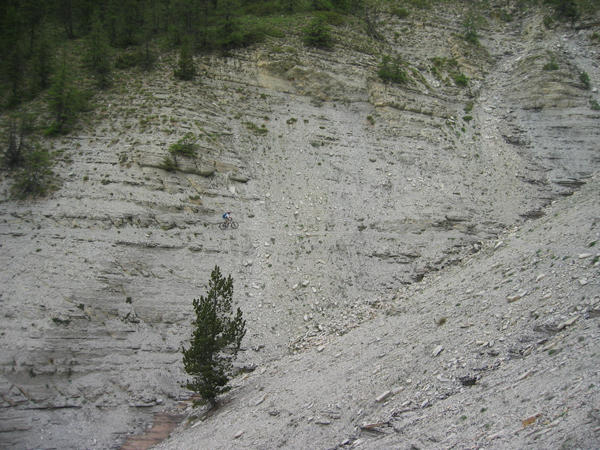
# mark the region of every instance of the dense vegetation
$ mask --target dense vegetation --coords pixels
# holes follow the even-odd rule
[[[0,5],[0,111],[13,116],[2,121],[0,152],[5,161],[4,167],[18,168],[26,164],[34,147],[35,135],[60,135],[70,132],[83,111],[90,108],[90,99],[96,90],[110,88],[120,71],[130,69],[151,70],[160,52],[178,50],[179,56],[173,75],[184,82],[198,76],[194,55],[211,52],[227,53],[234,49],[255,44],[268,39],[288,40],[324,50],[335,50],[336,36],[342,28],[369,38],[361,42],[385,42],[384,28],[389,17],[408,22],[437,3],[462,3],[469,6],[464,22],[464,40],[472,45],[479,45],[478,31],[491,16],[507,22],[513,20],[509,10],[524,9],[533,4],[546,4],[550,13],[545,22],[549,26],[560,21],[571,22],[598,9],[600,0],[502,0],[496,2],[482,1],[475,4],[464,0],[20,0],[4,0]],[[396,55],[381,55],[378,76],[388,83],[406,83],[410,78],[406,64]],[[25,110],[39,118],[33,123],[27,118],[29,138],[22,133],[23,141],[33,144],[16,147],[14,123],[23,123]],[[458,73],[452,78],[457,86],[465,86],[469,81]],[[18,156],[14,155],[15,148],[19,148]]]
[[[150,43],[160,43],[169,47],[189,45],[185,52],[222,51],[259,42],[270,36],[284,38],[287,28],[285,18],[296,15],[304,24],[305,44],[328,48],[333,46],[329,26],[344,24],[344,17],[350,15],[359,19],[368,35],[381,39],[380,27],[381,13],[385,11],[403,19],[410,18],[411,11],[430,7],[432,3],[451,0],[167,0],[5,0],[0,6],[0,74],[2,107],[13,107],[24,101],[35,97],[50,87],[61,60],[56,58],[64,40],[82,40],[84,49],[80,59],[99,88],[106,88],[110,83],[110,72],[114,67],[123,68],[134,66],[150,67],[153,60]],[[556,19],[573,19],[598,7],[599,0],[544,0],[555,7]],[[476,40],[477,18],[469,17],[465,22],[467,39]],[[194,76],[193,68],[187,67],[178,69],[183,78]],[[537,1],[533,0],[519,0],[521,8]],[[503,8],[499,14],[510,21],[510,15]],[[493,8],[486,2],[481,2],[480,8]],[[119,49],[135,49],[135,51],[114,53]]]
[[[138,66],[150,68],[155,58],[153,49],[182,47],[182,65],[176,72],[181,79],[189,79],[196,74],[190,63],[190,55],[198,52],[225,51],[259,42],[270,36],[284,39],[289,29],[289,17],[304,25],[301,30],[305,44],[330,49],[333,44],[330,26],[341,26],[350,15],[362,23],[365,33],[377,39],[383,39],[380,29],[382,11],[409,21],[412,11],[431,7],[432,3],[450,2],[449,0],[162,0],[5,0],[0,6],[0,106],[11,108],[35,97],[50,88],[58,75],[63,81],[74,74],[66,72],[60,51],[69,40],[81,42],[78,60],[86,70],[85,77],[94,82],[99,89],[110,86],[112,69]],[[544,0],[555,7],[555,19],[571,20],[598,7],[599,0]],[[57,112],[56,131],[61,131],[81,104],[80,100],[72,99],[69,112]],[[466,40],[477,42],[478,16],[469,16],[465,21]],[[503,8],[498,13],[506,20],[512,20],[510,15]],[[522,9],[536,0],[519,0]],[[480,8],[494,9],[486,2],[481,2]]]

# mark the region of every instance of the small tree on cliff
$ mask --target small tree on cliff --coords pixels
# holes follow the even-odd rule
[[[219,267],[215,266],[211,274],[207,296],[192,300],[197,318],[193,322],[193,329],[190,348],[182,347],[184,369],[192,378],[184,385],[189,389],[200,394],[204,400],[215,406],[217,395],[229,391],[227,384],[233,374],[232,363],[240,348],[241,342],[246,332],[245,324],[239,307],[234,315],[232,305],[233,281],[230,275],[226,279],[221,275]]]

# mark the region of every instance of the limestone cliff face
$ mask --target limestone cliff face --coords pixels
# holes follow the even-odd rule
[[[589,37],[593,29],[566,27],[545,29],[540,11],[521,13],[507,23],[490,18],[476,47],[459,38],[464,11],[442,6],[409,23],[387,16],[384,42],[373,42],[369,51],[340,32],[333,52],[313,51],[294,44],[283,50],[274,42],[228,55],[197,58],[203,75],[189,84],[172,80],[173,55],[164,56],[155,73],[126,77],[114,90],[101,94],[84,130],[47,144],[64,153],[57,169],[65,182],[51,197],[33,202],[4,201],[0,206],[2,342],[0,381],[2,442],[6,448],[116,448],[126,432],[138,431],[151,412],[186,398],[179,347],[189,336],[193,300],[204,293],[210,270],[216,265],[235,279],[235,296],[249,323],[241,364],[259,365],[343,333],[378,314],[378,304],[394,297],[400,286],[419,282],[431,273],[455,264],[511,225],[542,215],[545,204],[571,193],[598,169],[599,114],[589,106],[598,99],[598,44]],[[410,81],[404,85],[387,85],[378,77],[376,52],[400,55],[406,62]],[[177,158],[178,171],[168,172],[162,168],[170,145],[189,131],[201,136],[198,159]],[[217,227],[224,211],[232,211],[240,229],[222,231]],[[470,78],[467,86],[457,86],[451,76],[458,71]],[[591,78],[590,90],[579,81],[582,70]],[[10,181],[5,178],[1,184],[6,199]],[[543,69],[551,60],[558,64],[558,70]]]

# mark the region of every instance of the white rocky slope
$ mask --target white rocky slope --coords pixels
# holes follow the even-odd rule
[[[322,343],[319,347],[290,355],[235,380],[233,391],[223,399],[223,405],[203,420],[187,422],[157,449],[346,449],[436,449],[465,448],[596,449],[600,444],[600,331],[600,198],[600,178],[596,175],[581,191],[549,208],[547,217],[512,229],[458,265],[401,290],[392,298],[379,303],[377,317],[344,335]]]
[[[446,394],[465,395],[464,408],[483,381],[459,394],[456,378],[505,358],[500,337],[475,336],[476,325],[525,323],[517,308],[536,298],[527,286],[528,294],[510,306],[505,303],[526,264],[506,263],[485,275],[510,279],[496,290],[488,286],[461,289],[447,269],[474,252],[483,259],[499,235],[525,219],[544,216],[543,206],[578,189],[598,169],[598,112],[590,108],[590,99],[598,101],[598,44],[590,38],[594,28],[543,27],[544,11],[529,11],[508,24],[490,18],[479,47],[470,47],[457,37],[466,9],[444,6],[401,21],[388,16],[387,43],[357,42],[349,29],[337,29],[335,52],[310,51],[273,42],[226,57],[199,59],[204,75],[192,83],[176,83],[171,76],[174,60],[166,56],[152,75],[125,74],[97,100],[98,106],[78,133],[46,143],[62,155],[57,170],[65,182],[51,197],[33,202],[8,201],[10,178],[3,176],[1,189],[6,199],[0,206],[0,345],[0,444],[5,448],[119,448],[127,434],[141,433],[156,413],[190,397],[182,387],[181,344],[190,337],[191,300],[203,294],[211,269],[216,265],[235,279],[235,297],[249,323],[240,364],[256,368],[214,418],[255,411],[264,433],[239,421],[234,428],[247,430],[239,444],[252,448],[278,446],[265,424],[272,423],[277,435],[285,417],[298,419],[318,449],[359,437],[354,427],[377,417],[388,421],[392,406],[372,402],[374,397],[414,381],[394,398],[420,406]],[[281,393],[272,410],[258,414],[272,402],[260,392],[286,372],[305,376],[287,387],[302,386],[322,365],[332,373],[309,388],[333,409],[329,414],[296,400]],[[571,233],[581,242],[552,261],[558,266],[577,261],[584,266],[595,259],[594,237],[577,228],[586,216],[571,215],[566,227],[548,231]],[[400,87],[381,83],[373,50],[403,56],[410,64],[412,82]],[[180,172],[168,172],[160,168],[169,146],[190,130],[201,136],[201,153],[196,160],[179,159]],[[472,81],[464,88],[453,85],[443,62],[441,80],[432,74],[433,57],[456,59]],[[359,360],[395,352],[376,348],[398,343],[398,369],[383,355],[368,373],[355,377],[350,373],[372,363]],[[515,354],[542,349],[545,335],[531,330],[532,340],[518,344],[505,335]],[[498,296],[505,318],[472,309],[486,300],[482,290]],[[573,305],[566,295],[545,300],[554,311],[534,313],[548,320]],[[449,283],[443,299],[413,296],[440,275],[436,284]],[[220,215],[230,209],[240,224],[239,230],[218,230]],[[237,445],[217,422],[207,421],[193,430],[221,430],[222,445]],[[590,268],[584,302],[597,296],[597,272]],[[447,391],[423,390],[435,369]],[[546,443],[561,445],[567,434],[548,431]],[[592,80],[592,90],[583,89],[578,71],[585,70]],[[319,418],[333,422],[324,426],[320,443],[313,425]],[[343,341],[360,337],[367,346],[360,352]],[[383,328],[410,319],[406,327],[383,335]],[[552,55],[561,65],[558,71],[542,70]],[[458,426],[472,426],[474,405]],[[481,366],[472,361],[474,345],[483,353]],[[581,315],[571,329],[595,323]],[[500,418],[514,410],[510,401],[496,413]],[[419,366],[446,360],[446,376],[441,368]],[[340,363],[347,366],[343,376],[330,378]],[[464,314],[459,322],[473,327],[462,330],[451,314]],[[546,274],[534,287],[552,283],[549,270]],[[585,213],[598,218],[597,204],[592,203]],[[520,360],[503,361],[518,372]],[[465,296],[451,301],[450,293],[458,290]],[[474,339],[451,339],[464,331]],[[445,348],[436,358],[429,356],[440,345]],[[472,102],[471,121],[462,119]],[[498,258],[505,249],[501,245],[491,258]],[[469,321],[468,314],[487,318]],[[567,352],[543,360],[553,362]],[[457,429],[457,439],[469,435]]]

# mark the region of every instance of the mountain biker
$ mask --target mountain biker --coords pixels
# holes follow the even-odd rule
[[[222,217],[225,221],[228,226],[231,221],[231,212],[226,212]]]

